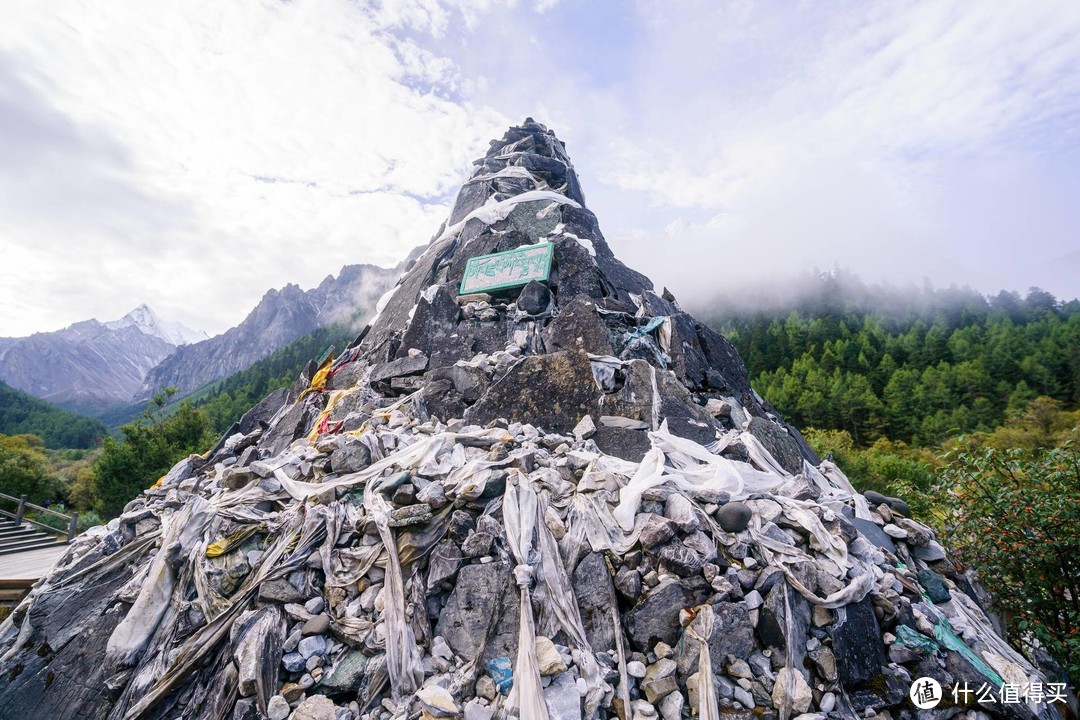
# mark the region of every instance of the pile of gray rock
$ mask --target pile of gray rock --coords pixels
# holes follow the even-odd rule
[[[494,143],[462,190],[446,225],[383,301],[374,322],[340,355],[309,366],[293,388],[274,393],[244,416],[209,453],[184,459],[107,525],[89,530],[0,628],[0,705],[11,717],[338,720],[548,718],[552,720],[753,717],[801,718],[1057,717],[1052,705],[1000,703],[999,686],[1046,679],[1004,641],[983,609],[986,599],[900,499],[855,492],[837,467],[819,459],[751,388],[735,349],[614,258],[585,202],[562,143],[531,120]],[[457,295],[469,258],[549,242],[554,258],[549,277],[509,288]],[[915,678],[937,679],[947,696],[934,710],[918,710],[908,696]],[[987,695],[953,699],[947,690],[958,683],[995,688]]]

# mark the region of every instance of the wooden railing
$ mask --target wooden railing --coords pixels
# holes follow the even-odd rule
[[[53,534],[59,534],[63,532],[52,526],[37,521],[25,516],[28,509],[54,516],[67,521],[66,541],[69,542],[75,537],[76,531],[78,511],[69,516],[28,502],[25,495],[17,498],[0,492],[0,498],[17,504],[17,510],[14,514],[4,510],[0,510],[0,515],[13,519],[18,526],[25,522],[38,526]]]

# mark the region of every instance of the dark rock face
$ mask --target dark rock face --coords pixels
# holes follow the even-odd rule
[[[455,588],[441,612],[434,633],[445,638],[451,649],[458,655],[469,660],[481,657],[486,660],[502,657],[515,657],[517,648],[518,602],[510,576],[510,568],[500,563],[466,565],[459,572]]]
[[[734,602],[719,602],[712,605],[714,615],[713,632],[708,636],[709,654],[713,672],[720,676],[724,675],[725,658],[732,656],[736,658],[748,658],[755,651],[757,644],[754,635],[754,628],[745,604]],[[697,672],[700,651],[697,643],[682,643],[677,660],[680,677],[685,677]],[[701,633],[705,633],[700,621],[695,620],[695,628]]]
[[[528,283],[522,290],[518,297],[516,302],[518,309],[531,315],[539,315],[546,312],[552,300],[552,295],[547,286],[535,280]]]
[[[553,350],[574,350],[587,349],[595,354],[612,355],[614,351],[608,327],[600,317],[592,300],[586,295],[578,295],[562,306],[559,313],[551,322],[546,331],[547,345]]]
[[[285,403],[288,396],[288,390],[284,387],[273,392],[244,414],[239,422],[238,431],[246,435],[258,429],[261,424],[268,424],[277,412]]]
[[[672,644],[677,641],[679,627],[678,616],[681,609],[689,606],[691,602],[689,594],[679,581],[671,581],[652,590],[646,599],[637,604],[627,618],[627,627],[633,643],[641,647],[651,647],[661,641]]]
[[[595,408],[600,394],[593,380],[591,367],[586,353],[578,351],[529,357],[514,365],[504,378],[494,383],[467,413],[467,419],[474,423],[485,424],[500,417],[519,422],[528,421],[554,432],[570,432],[581,418]]]
[[[941,576],[929,569],[923,569],[918,571],[917,575],[919,582],[923,587],[930,599],[936,603],[948,602],[951,598],[951,593]]]
[[[402,357],[390,362],[381,364],[373,368],[369,377],[371,384],[395,378],[420,373],[428,367],[428,357],[424,355]]]
[[[856,688],[870,681],[879,675],[881,666],[885,663],[884,647],[881,641],[881,630],[870,600],[866,599],[860,602],[843,607],[843,618],[827,629],[832,639],[840,678],[845,687]]]
[[[861,534],[876,546],[895,554],[896,548],[894,541],[874,522],[860,518],[854,518],[852,522]]]
[[[797,441],[776,424],[759,417],[752,417],[749,422],[748,429],[765,447],[785,470],[792,474],[799,474],[802,470],[803,455]]]
[[[573,588],[578,604],[587,638],[591,646],[598,650],[609,650],[615,648],[615,627],[613,623],[612,610],[618,610],[617,600],[602,553],[590,553],[579,563],[572,576]]]
[[[640,462],[650,447],[650,443],[647,433],[641,430],[613,427],[601,426],[597,428],[593,439],[600,450],[608,454],[633,462]]]

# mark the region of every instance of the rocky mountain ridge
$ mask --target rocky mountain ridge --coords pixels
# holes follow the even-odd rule
[[[22,338],[0,338],[0,376],[8,385],[50,402],[90,414],[129,401],[151,369],[174,352],[177,346],[172,340],[179,339],[176,329],[163,325],[146,305],[141,306],[119,320],[104,323],[93,319],[75,323],[59,331],[38,333]],[[184,328],[179,335],[191,334]]]
[[[155,392],[167,386],[179,387],[181,396],[248,367],[279,348],[322,327],[339,321],[359,325],[372,313],[376,300],[398,279],[400,268],[383,269],[369,264],[345,265],[337,275],[329,275],[316,287],[306,291],[294,284],[269,290],[240,324],[212,338],[179,323],[163,321],[148,305],[142,304],[119,320],[103,322],[94,319],[82,321],[56,332],[38,333],[22,338],[0,338],[0,378],[13,387],[42,399],[90,415],[98,415],[116,407],[145,403]]]
[[[149,371],[131,399],[140,403],[164,387],[177,387],[181,397],[204,385],[244,369],[281,347],[319,328],[337,322],[354,322],[359,326],[373,311],[376,300],[395,282],[401,270],[396,268],[388,269],[362,264],[344,266],[337,276],[329,275],[315,288],[305,291],[295,284],[267,291],[258,304],[239,325],[215,337],[180,348]]]
[[[115,330],[129,326],[136,327],[146,334],[163,340],[178,347],[184,345],[199,342],[209,337],[204,331],[194,330],[177,321],[169,322],[163,321],[147,304],[143,303],[120,319],[115,321],[104,322],[105,327]]]

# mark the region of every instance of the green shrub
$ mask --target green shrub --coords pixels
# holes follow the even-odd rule
[[[1042,647],[1074,677],[1080,677],[1080,565],[1080,452],[1074,442],[1066,442],[1062,447],[1046,450],[980,448],[951,452],[934,493],[939,525],[957,560],[978,572],[985,586],[993,591],[995,608],[1012,618],[1014,644],[1029,654],[1035,647]]]

